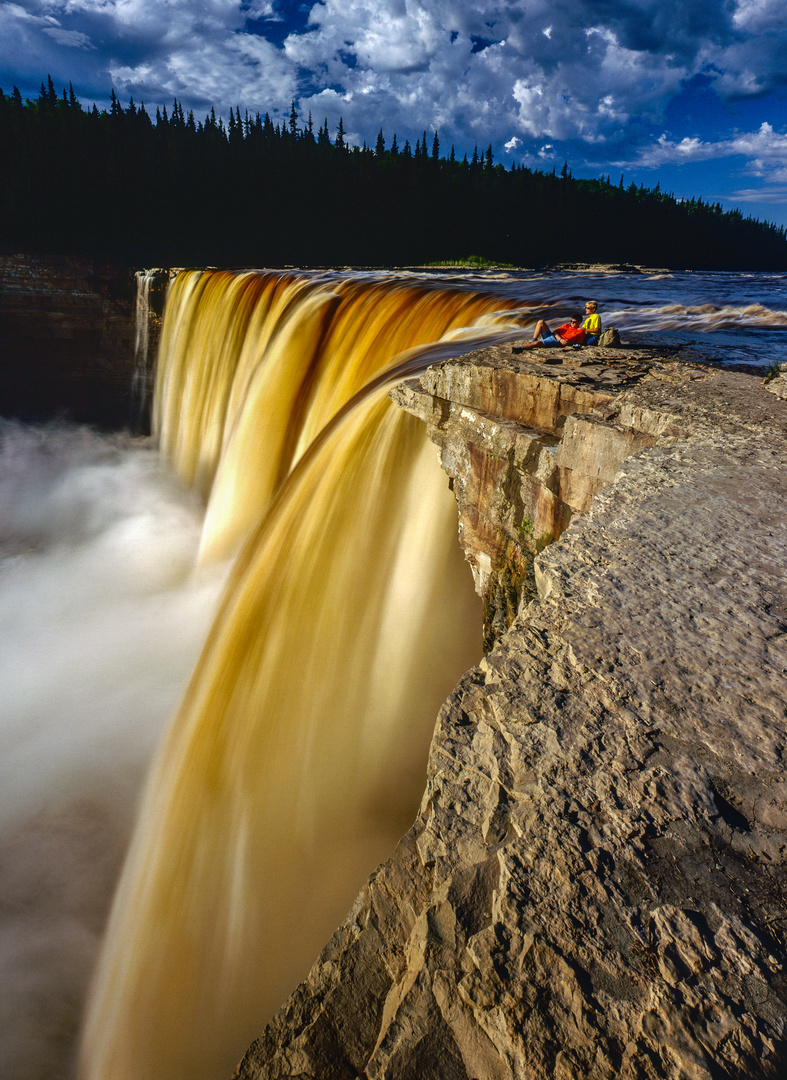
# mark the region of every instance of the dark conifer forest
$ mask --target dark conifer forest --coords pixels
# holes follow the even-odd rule
[[[136,265],[417,265],[475,255],[520,267],[575,262],[620,262],[674,268],[787,269],[785,229],[697,199],[680,200],[667,193],[606,178],[576,179],[567,167],[552,174],[495,164],[491,147],[460,159],[441,145],[437,132],[422,132],[413,145],[381,130],[373,147],[348,147],[341,121],[335,133],[292,110],[286,124],[236,109],[226,123],[213,112],[198,121],[177,102],[151,116],[143,105],[122,105],[113,92],[108,112],[82,106],[71,88],[57,93],[50,77],[34,101],[0,91],[0,137],[4,164],[0,174],[0,245],[122,259]]]

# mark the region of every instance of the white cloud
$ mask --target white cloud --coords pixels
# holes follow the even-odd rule
[[[735,148],[733,152],[747,154],[755,154],[763,157],[787,161],[787,134],[777,134],[770,123],[763,122],[760,128],[755,133],[737,135],[730,141],[730,145]]]
[[[472,7],[461,0],[326,0],[303,6],[298,26],[278,45],[287,26],[273,0],[253,0],[242,7],[239,0],[24,0],[0,5],[0,53],[7,56],[3,71],[24,71],[33,87],[50,71],[57,83],[102,87],[106,96],[112,82],[123,100],[131,94],[153,106],[179,98],[187,108],[213,104],[224,116],[235,104],[285,117],[294,98],[303,117],[311,110],[316,124],[327,116],[332,133],[341,117],[351,140],[372,142],[381,126],[389,143],[395,131],[400,143],[437,129],[445,152],[453,142],[460,154],[490,143],[523,162],[577,161],[593,147],[630,145],[629,164],[647,167],[743,155],[748,173],[764,178],[783,166],[782,137],[763,129],[744,135],[696,129],[641,145],[655,125],[665,125],[665,108],[695,76],[703,76],[710,89],[729,99],[758,95],[787,82],[787,35],[780,0],[608,0],[604,4],[582,0],[476,0]],[[271,31],[272,41],[249,31],[250,20],[255,30]]]
[[[196,53],[184,46],[171,50],[163,61],[138,65],[112,65],[110,69],[116,90],[123,96],[127,94],[150,100],[145,88],[154,85],[157,91],[151,100],[169,102],[175,97],[187,101],[192,98],[219,103],[222,112],[234,106],[265,109],[270,100],[288,102],[297,95],[296,74],[275,47],[262,38],[249,35],[234,35],[228,39],[204,46]]]
[[[57,19],[50,15],[37,13],[29,11],[20,5],[12,3],[0,3],[0,28],[3,32],[3,40],[9,56],[13,55],[11,37],[21,31],[30,32],[40,31],[45,32],[49,29],[59,27]]]
[[[51,0],[47,7],[58,16],[101,16],[109,26],[114,22],[122,26],[138,27],[156,19],[163,28],[178,21],[186,27],[202,27],[212,29],[239,27],[242,23],[240,7],[236,0],[199,0],[199,4],[191,0],[61,0]]]
[[[51,37],[59,44],[75,48],[92,49],[95,47],[88,36],[81,32],[73,30],[65,30],[59,27],[45,27],[43,32]]]
[[[278,22],[283,21],[281,15],[276,12],[272,0],[258,0],[258,2],[250,3],[245,10],[245,17],[252,20],[266,20],[274,22]]]
[[[752,175],[765,176],[771,168],[787,167],[787,134],[776,133],[771,124],[764,121],[756,131],[748,133],[737,133],[728,138],[707,142],[695,137],[683,139],[677,142],[669,140],[666,134],[662,134],[654,145],[641,151],[633,161],[614,163],[650,167],[656,167],[667,164],[679,164],[740,155],[749,159],[747,169]]]
[[[783,0],[738,0],[733,9],[732,20],[737,29],[759,34],[770,29],[784,30],[784,9]]]
[[[778,183],[765,188],[753,188],[737,190],[732,193],[732,199],[736,202],[752,202],[760,204],[770,204],[782,206],[787,202],[787,169],[778,178]]]
[[[642,150],[635,160],[637,166],[649,168],[667,164],[684,164],[691,161],[705,160],[719,156],[718,145],[702,142],[698,137],[685,137],[678,142],[670,141],[666,134],[662,134],[655,144]],[[626,164],[630,165],[634,162],[623,162],[612,163],[617,165]]]
[[[678,165],[740,157],[746,159],[741,167],[744,173],[761,181],[760,187],[733,191],[724,198],[733,202],[750,202],[784,204],[787,187],[787,133],[777,133],[769,122],[763,122],[756,131],[745,133],[737,132],[726,138],[706,142],[696,137],[672,141],[663,133],[655,144],[643,150],[631,160],[612,162],[617,167],[633,167],[656,168],[667,165]]]

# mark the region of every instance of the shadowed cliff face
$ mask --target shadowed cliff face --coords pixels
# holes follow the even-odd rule
[[[786,903],[787,789],[784,783],[787,560],[787,404],[764,391],[761,378],[713,371],[639,350],[592,355],[552,370],[490,350],[429,372],[396,396],[426,419],[459,498],[463,545],[482,590],[518,539],[511,507],[543,506],[542,488],[571,509],[569,527],[535,559],[533,593],[483,661],[462,679],[439,713],[419,817],[392,857],[370,880],[305,981],[249,1051],[236,1072],[238,1080],[288,1077],[489,1080],[529,1078],[659,1080],[668,1075],[705,1080],[783,1077],[787,1063]],[[524,400],[579,402],[583,407],[555,410],[534,434]],[[508,387],[498,398],[486,390],[496,383]],[[552,470],[537,464],[551,454]]]
[[[0,414],[31,421],[62,417],[108,429],[122,427],[132,422],[130,390],[134,368],[134,313],[135,284],[133,271],[121,266],[90,259],[64,256],[31,256],[9,253],[0,255],[0,356]]]

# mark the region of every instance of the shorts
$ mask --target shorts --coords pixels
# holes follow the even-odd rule
[[[587,335],[585,339],[584,344],[590,346],[594,346],[598,344],[598,335]]]
[[[558,340],[552,333],[541,336],[541,345],[547,347],[562,347],[563,343]]]

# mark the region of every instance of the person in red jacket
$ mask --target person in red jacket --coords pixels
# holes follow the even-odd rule
[[[586,332],[580,325],[580,320],[578,316],[572,316],[569,322],[552,331],[544,320],[539,320],[535,327],[533,340],[521,347],[527,349],[540,347],[561,348],[576,344],[580,345],[584,343]]]

